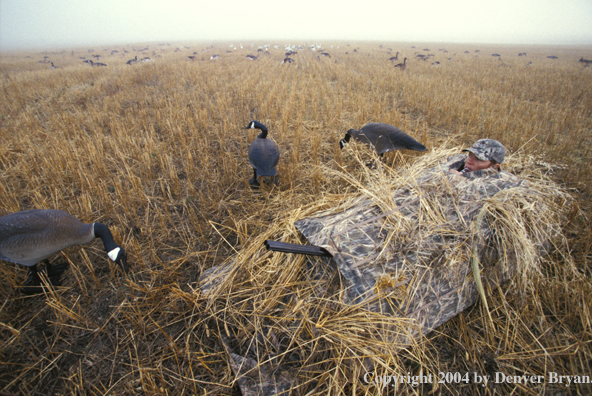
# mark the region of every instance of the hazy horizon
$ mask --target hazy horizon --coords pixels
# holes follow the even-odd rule
[[[592,45],[592,2],[588,0],[570,0],[563,2],[523,0],[502,0],[495,3],[480,4],[470,0],[453,0],[447,3],[431,0],[420,0],[410,4],[405,2],[386,4],[382,1],[370,0],[357,7],[336,7],[320,2],[304,0],[292,7],[267,0],[255,0],[249,3],[228,0],[211,3],[171,0],[166,2],[127,0],[104,0],[100,4],[79,2],[72,0],[1,0],[0,5],[0,50],[7,51],[118,45],[153,42],[182,42],[235,41],[245,43],[256,41],[360,41],[462,43],[512,45]]]

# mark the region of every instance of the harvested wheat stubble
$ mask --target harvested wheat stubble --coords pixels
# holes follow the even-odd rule
[[[346,173],[338,175],[357,188],[359,192],[345,195],[327,211],[325,198],[297,210],[270,226],[269,231],[256,237],[230,261],[202,277],[202,289],[213,305],[224,302],[225,310],[220,319],[225,321],[224,345],[243,394],[270,394],[291,388],[306,389],[327,382],[322,367],[331,362],[340,364],[337,371],[354,383],[361,383],[360,373],[397,365],[397,354],[408,348],[415,354],[425,335],[474,304],[480,295],[486,298],[492,291],[512,278],[525,293],[534,293],[533,284],[542,277],[541,264],[548,252],[566,248],[559,226],[571,197],[543,175],[542,169],[532,157],[515,156],[507,160],[509,170],[521,168],[520,178],[506,171],[487,170],[466,177],[446,172],[449,166],[464,156],[451,156],[460,150],[439,149],[421,158],[411,167],[394,171],[381,165],[377,171],[358,179]],[[313,244],[326,248],[333,255],[333,259],[315,259],[289,254],[264,252],[262,242],[270,237],[287,242],[299,242],[296,228]],[[486,331],[496,332],[485,300]],[[475,283],[475,274],[484,284]]]

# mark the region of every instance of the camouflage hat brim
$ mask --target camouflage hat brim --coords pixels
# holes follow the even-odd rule
[[[469,149],[463,149],[462,152],[472,152],[479,160],[484,161],[490,161],[490,159],[482,152],[478,150],[471,148],[467,148]]]

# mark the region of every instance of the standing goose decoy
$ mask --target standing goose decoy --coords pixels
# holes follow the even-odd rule
[[[123,248],[115,243],[112,235],[108,227],[101,223],[93,223],[85,224],[73,216],[63,211],[50,209],[33,209],[13,213],[0,217],[0,259],[19,264],[29,267],[29,276],[22,291],[29,294],[41,291],[41,280],[37,272],[37,264],[70,246],[87,244],[96,238],[101,238],[106,252],[110,259],[118,264],[124,271],[128,271],[126,254]],[[59,282],[59,277],[66,267],[58,269],[52,269],[48,264],[47,271],[52,283]]]
[[[403,64],[401,63],[397,64],[393,67],[398,68],[403,71],[406,69],[406,63],[407,59],[405,56]]]
[[[341,150],[349,141],[352,137],[357,140],[369,146],[374,148],[381,157],[387,152],[400,149],[407,149],[419,151],[427,151],[426,147],[401,130],[391,125],[382,123],[369,123],[360,130],[351,129],[347,131],[345,137],[339,141]]]
[[[280,154],[276,143],[272,140],[267,138],[268,130],[266,126],[257,121],[251,121],[245,129],[259,129],[262,131],[252,143],[249,148],[249,157],[250,163],[253,168],[253,179],[248,180],[252,186],[259,186],[260,184],[257,180],[257,176],[266,176],[273,177],[277,175],[276,167],[279,161]]]

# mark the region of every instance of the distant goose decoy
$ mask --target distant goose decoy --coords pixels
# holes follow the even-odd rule
[[[394,62],[392,61],[397,61],[398,59],[399,52],[396,52],[396,55],[388,59],[389,61]]]
[[[277,146],[275,142],[267,137],[268,131],[267,127],[261,123],[253,120],[248,125],[245,129],[258,129],[262,131],[251,144],[249,148],[249,157],[250,163],[253,168],[253,178],[248,181],[253,186],[259,186],[260,184],[257,180],[257,176],[266,176],[273,177],[277,175],[276,167],[279,161],[280,154]]]
[[[280,64],[289,63],[295,62],[295,60],[291,58],[287,57],[282,61],[283,62]]]
[[[134,57],[136,58],[130,59],[126,62],[127,65],[131,65],[136,63],[138,62],[137,55]]]
[[[403,71],[406,69],[406,62],[407,58],[405,56],[403,64],[401,63],[397,64],[393,67],[398,68]]]
[[[61,210],[45,209],[33,209],[13,213],[0,217],[0,259],[29,267],[29,276],[22,290],[26,293],[35,293],[41,291],[41,280],[37,272],[37,264],[70,246],[87,244],[96,238],[101,238],[106,252],[110,259],[118,264],[124,271],[128,272],[126,252],[122,247],[116,244],[108,227],[101,223],[83,223],[75,217]],[[47,265],[47,271],[52,283],[59,282],[59,276],[65,269],[56,270]]]
[[[344,138],[340,140],[340,147],[342,150],[352,137],[356,140],[361,142],[376,150],[379,155],[383,157],[384,153],[400,149],[407,149],[419,151],[427,151],[426,147],[398,128],[388,124],[380,123],[369,123],[360,130],[352,129],[348,130]]]
[[[252,55],[248,55],[245,57],[251,60],[256,60],[259,58],[256,56]]]

